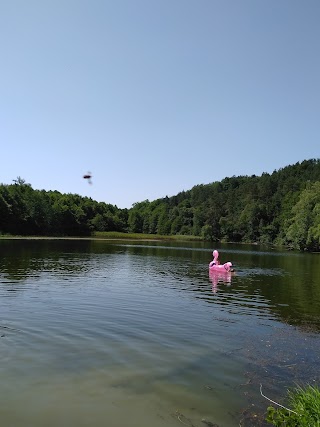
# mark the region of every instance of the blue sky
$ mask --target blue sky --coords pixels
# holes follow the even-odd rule
[[[136,202],[170,196],[199,184],[206,184],[232,176],[270,173],[285,166],[311,158],[319,158],[320,110],[320,0],[116,0],[1,0],[0,5],[0,131],[1,161],[0,182],[9,184],[19,175],[36,189],[57,190],[63,193],[75,193],[124,208]],[[82,177],[88,170],[94,175],[90,186]]]

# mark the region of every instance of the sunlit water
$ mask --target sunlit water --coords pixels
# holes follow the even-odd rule
[[[288,387],[305,383],[320,384],[320,263],[318,254],[303,254],[265,249],[254,246],[219,246],[221,261],[233,261],[237,272],[227,275],[209,275],[208,270],[212,249],[208,244],[190,243],[119,242],[71,240],[1,240],[0,245],[0,413],[1,425],[11,427],[62,427],[101,426],[120,427],[197,426],[215,425],[223,427],[263,425],[262,420],[269,402],[260,395],[260,383],[265,394],[274,400],[283,401]]]

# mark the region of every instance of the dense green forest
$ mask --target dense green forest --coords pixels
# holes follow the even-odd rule
[[[96,202],[90,198],[81,196],[76,194],[62,194],[57,191],[33,190],[32,186],[19,177],[10,185],[0,185],[0,233],[17,235],[62,236],[82,236],[89,235],[94,231],[104,231],[108,230],[117,231],[127,231],[128,209],[120,209],[110,204]]]
[[[266,244],[285,245],[291,248],[314,251],[320,250],[320,159],[311,159],[282,168],[270,174],[264,173],[260,176],[235,176],[205,185],[197,185],[190,190],[181,192],[175,196],[159,199],[151,202],[147,200],[133,205],[131,209],[123,209],[74,194],[62,194],[56,191],[35,190],[19,176],[11,185],[0,184],[0,234],[79,236],[89,235],[95,231],[113,231],[168,235],[200,236],[203,240],[238,242],[254,242]]]

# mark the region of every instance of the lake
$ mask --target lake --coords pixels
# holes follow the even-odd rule
[[[261,421],[270,403],[259,392],[280,403],[285,403],[287,388],[307,383],[320,385],[320,255],[287,251],[252,245],[215,245],[198,242],[140,242],[93,240],[47,240],[1,239],[0,244],[0,417],[2,426],[15,427],[142,427],[209,426],[230,427],[267,425]],[[219,249],[221,262],[231,261],[237,271],[227,275],[208,274],[213,249]]]

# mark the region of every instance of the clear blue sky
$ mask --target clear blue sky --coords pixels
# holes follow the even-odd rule
[[[232,176],[268,173],[288,165],[308,159],[320,157],[320,0],[315,0],[0,0],[0,133],[1,161],[0,182],[9,184],[19,175],[36,189],[55,190],[65,193],[75,193],[125,208],[136,202],[170,196],[199,184],[206,184]],[[81,176],[89,170],[94,175],[90,186]]]

